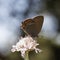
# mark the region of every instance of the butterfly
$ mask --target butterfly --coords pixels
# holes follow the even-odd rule
[[[22,29],[26,34],[31,36],[34,37],[38,36],[38,34],[41,30],[43,24],[44,18],[43,16],[37,16],[32,19],[27,19],[24,21],[22,23],[21,27]]]

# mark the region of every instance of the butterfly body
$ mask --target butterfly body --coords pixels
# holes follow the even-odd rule
[[[22,21],[22,26],[21,26],[23,29],[24,30],[31,36],[34,37],[38,36],[38,34],[41,30],[43,24],[43,20],[44,20],[43,16],[38,16],[32,19],[26,19],[23,23]]]

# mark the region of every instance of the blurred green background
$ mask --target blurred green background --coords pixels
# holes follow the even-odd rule
[[[22,32],[20,28],[21,22],[25,20],[27,18],[33,18],[35,16],[39,15],[43,15],[44,17],[44,21],[40,34],[39,32],[39,37],[37,38],[37,42],[41,45],[37,46],[42,50],[42,52],[37,54],[33,51],[30,52],[29,55],[30,60],[60,60],[60,0],[0,0],[0,60],[23,60],[23,58],[21,56],[20,52],[16,52],[12,53],[11,51],[12,45],[17,44],[15,43],[19,41],[18,40],[23,33]]]

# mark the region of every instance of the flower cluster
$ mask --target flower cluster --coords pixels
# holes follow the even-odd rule
[[[41,50],[37,48],[36,48],[39,44],[35,41],[37,40],[35,40],[31,37],[30,36],[26,36],[26,37],[20,39],[18,43],[17,41],[17,44],[12,46],[11,52],[12,50],[12,52],[19,51],[21,52],[22,57],[24,57],[26,51],[30,51],[35,50],[36,53],[41,52]]]

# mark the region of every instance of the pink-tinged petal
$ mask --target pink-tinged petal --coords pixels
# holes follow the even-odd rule
[[[16,43],[16,45],[13,45],[11,50],[12,52],[19,51],[20,51],[23,58],[26,51],[30,51],[35,50],[36,53],[41,52],[41,50],[37,48],[36,48],[39,44],[35,41],[37,40],[35,40],[31,37],[30,36],[26,36],[26,37],[20,39],[19,42]]]

